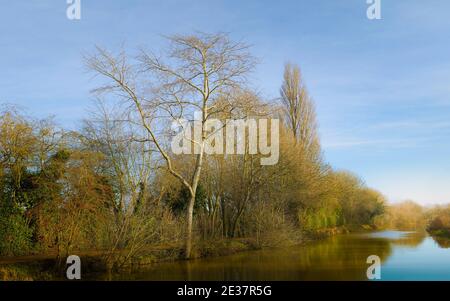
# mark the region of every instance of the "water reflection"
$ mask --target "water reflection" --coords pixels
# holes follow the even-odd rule
[[[371,255],[378,255],[382,262],[382,280],[450,280],[450,252],[443,248],[444,243],[436,241],[424,233],[391,231],[364,234],[357,234],[336,236],[326,240],[312,243],[302,246],[283,249],[255,251],[242,253],[231,256],[179,262],[158,264],[131,274],[113,275],[113,279],[158,280],[366,280],[367,257]]]
[[[378,232],[374,232],[367,234],[359,234],[369,238],[379,238],[388,241],[391,245],[398,246],[398,245],[403,246],[415,247],[419,245],[424,241],[427,236],[426,232],[404,231],[382,231]],[[367,243],[371,243],[368,240]]]
[[[393,250],[393,252],[386,262],[382,266],[382,280],[433,280],[437,281],[442,280],[450,280],[450,254],[449,250],[443,247],[444,242],[439,243],[437,239],[424,235],[419,244],[414,244],[413,240],[404,240],[408,243],[403,244],[396,242],[397,246]]]
[[[450,248],[450,239],[437,237],[433,237],[433,238],[438,245],[442,248]]]

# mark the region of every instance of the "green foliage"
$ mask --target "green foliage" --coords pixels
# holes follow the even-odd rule
[[[0,255],[4,256],[23,255],[28,253],[32,248],[32,240],[33,230],[30,226],[29,221],[17,210],[4,206],[0,206]]]
[[[445,207],[437,207],[432,209],[428,214],[429,215],[428,220],[428,224],[426,230],[431,234],[435,236],[441,237],[450,238],[450,206]]]
[[[331,210],[326,207],[322,207],[317,209],[310,209],[306,208],[299,212],[299,216],[300,224],[302,225],[302,229],[306,231],[312,232],[323,229],[331,228],[335,227],[339,225],[339,221],[340,215],[338,210]]]
[[[182,214],[186,211],[189,202],[190,196],[189,190],[184,186],[180,186],[178,190],[173,193],[167,194],[165,201],[171,208],[174,213],[178,215]],[[194,215],[201,209],[205,207],[206,203],[206,192],[204,188],[200,183],[197,188],[196,193],[196,201],[194,205]]]

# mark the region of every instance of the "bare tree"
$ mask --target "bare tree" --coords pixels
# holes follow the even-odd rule
[[[288,63],[285,65],[284,76],[284,80],[280,91],[283,108],[285,115],[285,119],[288,127],[297,141],[307,150],[317,152],[318,148],[318,141],[316,119],[314,104],[310,98],[303,80],[301,72],[298,66]]]
[[[107,79],[107,83],[95,91],[100,92],[111,92],[123,99],[129,106],[129,122],[144,131],[145,135],[136,139],[143,143],[150,144],[160,155],[168,172],[178,179],[188,189],[190,196],[186,216],[187,225],[186,230],[185,257],[191,258],[193,214],[196,192],[201,174],[204,157],[205,143],[210,134],[205,126],[208,120],[220,112],[233,110],[232,91],[240,88],[244,85],[247,73],[251,71],[255,63],[254,58],[247,52],[248,45],[232,42],[226,34],[199,34],[185,36],[179,35],[168,37],[169,46],[165,53],[165,59],[145,50],[141,50],[131,64],[125,52],[114,55],[98,46],[96,54],[86,57],[87,67]],[[173,153],[166,147],[168,136],[164,122],[176,121],[181,118],[192,120],[194,111],[200,111],[201,135],[191,140],[195,150],[195,166],[189,174],[177,170],[173,163]]]
[[[105,260],[110,268],[123,266],[128,260],[141,252],[146,243],[155,240],[155,231],[151,224],[154,217],[148,217],[142,216],[140,208],[150,201],[151,197],[148,192],[150,179],[155,170],[153,159],[145,144],[134,141],[133,137],[135,134],[130,126],[127,116],[118,110],[108,109],[103,101],[99,98],[95,111],[90,119],[85,121],[82,138],[85,145],[96,152],[104,155],[107,163],[107,170],[103,173],[111,175],[111,183],[115,188],[116,196],[109,205],[113,208],[114,217],[112,225],[108,227],[112,234],[108,246],[108,251],[105,256]]]

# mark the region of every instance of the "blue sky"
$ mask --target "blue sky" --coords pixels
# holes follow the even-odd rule
[[[284,62],[289,61],[300,64],[311,94],[316,102],[320,132],[326,160],[336,167],[350,170],[361,176],[369,186],[379,189],[392,201],[412,199],[424,204],[450,202],[450,32],[450,1],[382,0],[382,20],[368,20],[366,16],[366,0],[263,1],[257,0],[125,1],[82,0],[81,21],[71,21],[66,18],[66,0],[0,0],[0,101],[20,105],[36,116],[54,115],[61,125],[73,128],[78,126],[91,104],[92,98],[89,92],[96,85],[82,65],[81,53],[91,51],[96,43],[114,50],[124,42],[130,48],[143,45],[158,50],[162,44],[161,35],[199,31],[209,32],[226,31],[235,39],[242,39],[253,45],[253,53],[262,60],[252,77],[253,86],[265,97],[271,99],[278,97]]]

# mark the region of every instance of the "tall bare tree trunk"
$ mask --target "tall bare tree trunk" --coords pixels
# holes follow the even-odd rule
[[[191,195],[188,206],[187,215],[187,229],[185,247],[185,258],[190,260],[192,253],[192,247],[193,219],[193,215],[194,207],[196,199],[196,192],[200,178],[203,160],[204,145],[202,141],[200,148],[200,152],[197,156],[195,171],[192,179],[192,183],[190,191]]]
[[[195,195],[192,195],[189,201],[187,213],[187,227],[186,231],[187,231],[186,235],[185,248],[185,257],[186,259],[190,259],[192,254],[191,255],[192,247],[192,233],[193,215],[193,211],[195,203]]]

